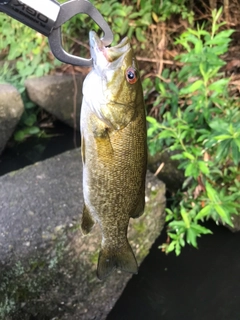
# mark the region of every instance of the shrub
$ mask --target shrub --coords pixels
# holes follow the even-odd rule
[[[218,23],[221,11],[212,11],[212,27],[210,32],[206,31],[203,25],[186,31],[177,39],[176,44],[183,46],[186,52],[181,54],[176,58],[184,64],[180,71],[168,75],[167,70],[163,75],[163,81],[157,78],[155,82],[155,86],[159,94],[155,104],[159,106],[159,115],[162,119],[161,123],[152,117],[148,117],[149,127],[148,132],[150,152],[154,153],[169,149],[176,153],[171,157],[180,161],[179,169],[184,171],[186,179],[183,185],[183,189],[175,197],[181,200],[173,204],[172,208],[167,210],[166,220],[168,224],[168,231],[169,241],[160,247],[167,252],[175,251],[178,256],[186,242],[197,248],[197,237],[212,232],[200,223],[210,218],[218,222],[232,226],[232,215],[237,214],[240,206],[238,201],[240,194],[239,168],[240,152],[240,112],[237,100],[229,96],[229,79],[224,77],[221,69],[225,62],[221,59],[221,55],[227,52],[231,34],[233,30],[221,30],[223,23]]]

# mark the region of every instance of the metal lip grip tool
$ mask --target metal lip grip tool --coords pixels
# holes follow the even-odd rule
[[[110,45],[113,40],[113,35],[110,28],[98,10],[87,0],[74,0],[68,1],[60,5],[57,1],[53,0],[0,0],[0,11],[4,12],[10,16],[35,30],[48,37],[50,47],[52,52],[57,59],[65,63],[81,66],[85,66],[87,67],[92,66],[92,59],[87,59],[69,54],[62,48],[61,31],[61,26],[67,21],[77,14],[84,13],[90,16],[104,32],[102,40],[105,46]]]

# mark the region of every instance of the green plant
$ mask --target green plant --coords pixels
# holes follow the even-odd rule
[[[48,46],[47,38],[28,27],[4,14],[0,12],[0,28],[1,32],[0,45],[0,53],[6,63],[3,66],[4,71],[0,75],[0,81],[10,83],[17,87],[22,95],[25,107],[25,111],[21,121],[20,126],[14,136],[16,141],[21,141],[30,135],[38,135],[42,133],[37,124],[37,117],[39,110],[36,106],[29,101],[25,92],[24,83],[26,79],[31,76],[43,76],[60,65],[60,62],[53,57]],[[193,13],[187,9],[186,0],[174,0],[170,6],[168,0],[140,0],[118,2],[114,0],[106,1],[100,0],[92,1],[103,15],[113,30],[114,36],[114,44],[118,43],[120,38],[126,35],[130,37],[135,36],[143,49],[147,38],[147,30],[152,25],[170,18],[172,14],[178,14],[192,22]],[[84,56],[88,55],[86,48],[88,37],[88,30],[97,27],[87,15],[83,14],[78,14],[62,26],[63,40],[63,45],[66,51],[72,53]],[[60,4],[67,0],[59,0]],[[9,68],[10,63],[12,67],[11,71]]]
[[[17,130],[14,134],[14,139],[19,142],[23,141],[28,137],[34,135],[36,135],[41,136],[45,134],[39,129],[37,122],[37,116],[40,110],[39,109],[34,103],[30,101],[26,95],[25,90],[22,96],[24,103],[25,109],[20,122]]]
[[[0,16],[0,28],[1,32],[0,45],[0,51],[5,57],[5,61],[10,61],[15,62],[15,68],[17,72],[21,77],[20,82],[23,86],[25,78],[32,75],[41,76],[47,73],[58,65],[60,63],[51,56],[46,37],[40,34],[28,27],[10,17],[5,14],[1,13]]]
[[[48,73],[58,65],[60,64],[56,59],[54,60],[50,53],[46,38],[28,27],[2,13],[0,15],[0,28],[1,32],[0,45],[0,52],[5,59],[0,72],[0,83],[9,83],[16,87],[19,91],[21,93],[25,108],[19,127],[14,135],[15,141],[23,141],[27,137],[31,135],[43,134],[37,124],[37,116],[40,109],[28,99],[24,85],[25,80],[32,75],[41,76]]]
[[[99,10],[107,20],[111,26],[114,33],[114,39],[116,44],[121,37],[127,35],[130,39],[133,35],[141,45],[142,48],[145,48],[145,43],[147,40],[147,29],[153,24],[157,24],[158,22],[165,21],[170,18],[174,14],[179,14],[182,18],[188,20],[191,24],[193,21],[193,12],[189,9],[185,0],[175,0],[171,2],[167,0],[143,0],[127,1],[123,3],[113,0],[107,1],[98,0],[95,3]]]
[[[197,248],[197,238],[203,234],[211,233],[211,231],[201,225],[202,221],[211,218],[218,222],[232,226],[232,216],[238,213],[240,206],[239,202],[240,190],[240,113],[238,100],[229,96],[229,79],[223,77],[221,69],[225,62],[221,59],[221,55],[227,52],[231,34],[234,30],[220,30],[224,23],[218,23],[222,10],[212,12],[212,24],[211,31],[205,30],[205,26],[189,29],[177,39],[176,44],[183,46],[186,52],[181,54],[176,58],[184,65],[180,71],[169,75],[169,79],[164,79],[167,73],[163,74],[163,81],[156,79],[155,84],[159,94],[154,106],[158,106],[160,123],[154,118],[148,116],[149,126],[148,133],[150,150],[153,154],[163,149],[176,152],[171,158],[180,161],[179,169],[184,171],[186,179],[183,185],[183,190],[177,195],[180,200],[167,210],[168,233],[169,239],[162,247],[166,252],[175,251],[178,256],[186,242]]]

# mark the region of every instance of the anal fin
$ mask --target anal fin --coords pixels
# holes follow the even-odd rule
[[[135,256],[133,252],[131,247],[126,238],[126,245],[123,247],[119,249],[111,250],[111,248],[107,248],[107,249],[104,248],[100,251],[98,260],[97,275],[100,280],[102,280],[109,276],[110,274],[115,268],[127,272],[135,274],[139,273],[138,272],[138,267]]]
[[[95,223],[95,222],[92,217],[90,213],[88,208],[87,208],[85,204],[84,204],[82,216],[81,229],[83,234],[85,235],[89,233],[92,229]]]

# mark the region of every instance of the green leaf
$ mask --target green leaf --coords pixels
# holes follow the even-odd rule
[[[185,242],[183,238],[181,237],[180,236],[179,241],[180,244],[183,248],[185,246]]]
[[[202,161],[198,161],[198,164],[200,169],[203,174],[208,175],[210,171],[209,170],[208,166],[207,166],[206,162]]]
[[[232,136],[230,135],[217,135],[219,136],[215,136],[214,139],[220,141],[222,141],[228,139],[232,139]]]
[[[205,65],[202,61],[199,65],[199,69],[201,73],[201,74],[203,77],[205,82],[209,81],[208,80],[208,75],[206,71],[205,72],[206,67],[205,69]]]
[[[192,84],[189,89],[190,94],[191,93],[198,90],[199,89],[203,86],[203,82],[202,80],[198,80]]]
[[[37,106],[36,105],[36,104],[31,101],[28,101],[28,102],[24,104],[25,109],[31,109]]]
[[[230,151],[231,145],[231,140],[229,139],[227,140],[225,140],[220,143],[217,150],[216,155],[215,157],[216,161],[221,161],[227,157]]]
[[[167,247],[167,253],[169,253],[173,251],[174,251],[176,243],[175,241],[171,241],[171,242]]]
[[[196,214],[195,220],[201,220],[205,217],[209,215],[210,215],[210,214],[213,209],[212,205],[207,205],[202,209],[201,209],[197,215]]]
[[[228,85],[229,81],[229,79],[223,78],[225,79],[221,79],[214,82],[208,86],[208,89],[214,91],[218,92],[219,93],[223,92],[223,89]]]
[[[209,124],[210,128],[216,131],[217,132],[219,132],[219,129],[220,127],[222,132],[223,130],[227,132],[228,132],[228,127],[229,127],[228,123],[225,122],[221,119],[213,119]]]
[[[185,157],[191,160],[195,160],[195,157],[191,154],[187,152],[183,152],[184,157]]]
[[[179,242],[176,242],[175,251],[176,255],[179,256],[181,252],[181,247]]]
[[[171,159],[174,160],[179,160],[183,159],[183,155],[181,154],[174,154],[176,155],[171,155]]]
[[[149,12],[145,14],[144,15],[141,20],[141,23],[146,26],[149,26],[152,22],[152,17],[150,12]]]
[[[36,123],[37,119],[37,118],[36,114],[33,113],[31,114],[24,120],[24,124],[30,127],[31,127]]]
[[[25,135],[24,131],[20,130],[16,132],[15,132],[14,136],[14,140],[20,142],[21,142],[25,139],[26,135]]]
[[[197,81],[190,85],[182,88],[180,91],[180,94],[184,94],[183,95],[187,94],[192,93],[200,89],[203,85],[203,81],[201,80],[197,80]]]
[[[195,230],[191,228],[190,227],[187,231],[187,233],[186,238],[188,243],[192,245],[196,248],[197,248],[197,242],[196,240],[197,234]]]
[[[126,18],[122,24],[120,34],[121,32],[121,35],[127,34],[126,33],[129,27],[129,22]]]
[[[234,139],[236,146],[237,144],[239,151],[240,149],[240,138],[236,138]]]
[[[141,15],[139,12],[135,12],[129,15],[129,19],[134,19],[142,16]]]
[[[214,208],[222,219],[224,220],[228,217],[227,216],[224,209],[218,204],[216,204],[215,203]]]
[[[194,171],[194,166],[195,168],[194,163],[189,163],[186,167],[185,172],[185,176],[192,176]]]
[[[203,49],[203,45],[202,41],[199,40],[195,45],[194,52],[197,54],[201,54]]]
[[[36,135],[36,134],[40,133],[40,129],[38,127],[34,126],[29,128],[28,129],[28,134],[32,135]]]
[[[185,175],[186,177],[191,176],[195,178],[196,180],[200,173],[199,170],[198,162],[196,161],[189,163],[186,167],[185,171]]]
[[[166,96],[167,93],[165,88],[164,84],[160,82],[158,85],[158,88],[162,96]]]
[[[153,124],[157,124],[158,125],[159,124],[157,120],[155,118],[148,116],[146,118],[149,123]]]
[[[218,204],[216,204],[215,203],[214,208],[222,219],[222,220],[228,224],[233,227],[233,224],[230,218],[229,217],[229,216],[222,206]]]
[[[139,42],[145,42],[146,40],[146,39],[141,28],[136,28],[136,32],[135,30],[137,39]]]
[[[168,235],[171,239],[176,240],[177,240],[178,236],[178,235],[174,233],[168,232]]]
[[[169,223],[169,227],[173,228],[174,229],[184,228],[185,230],[185,222],[183,221],[173,221]]]
[[[236,144],[236,140],[233,140],[231,144],[232,152],[233,159],[234,163],[236,166],[239,165],[240,159],[240,149],[237,143]]]
[[[191,228],[193,229],[200,234],[212,234],[212,231],[200,225],[195,223],[191,223]]]
[[[190,228],[190,221],[187,213],[184,207],[181,207],[181,215],[185,224],[186,229],[187,228]]]
[[[204,43],[207,45],[219,45],[226,44],[226,38],[229,38],[232,34],[235,31],[231,29],[228,30],[225,30],[221,32],[220,31],[217,35],[216,34],[214,38],[210,39]],[[226,49],[227,51],[227,46]]]
[[[116,15],[114,16],[126,17],[126,13],[125,10],[121,9],[117,9],[113,11],[112,10],[111,15],[113,16]]]
[[[208,197],[211,201],[215,203],[219,203],[220,202],[217,191],[213,188],[209,182],[206,182],[206,189]]]
[[[169,130],[165,130],[161,131],[158,135],[158,139],[163,139],[173,137],[175,136],[173,132]]]

